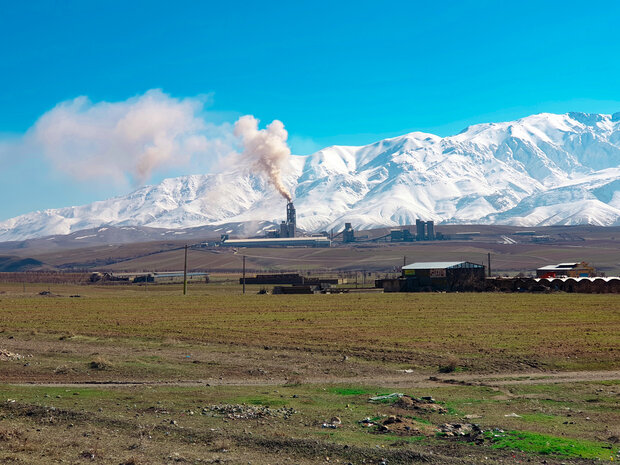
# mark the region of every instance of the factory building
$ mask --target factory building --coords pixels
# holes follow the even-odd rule
[[[342,231],[343,241],[344,243],[348,243],[355,242],[355,233],[351,223],[345,223],[345,228],[343,232]]]
[[[296,211],[292,202],[287,202],[287,219],[281,223],[279,231],[276,229],[267,231],[265,238],[240,239],[229,239],[228,235],[222,235],[220,245],[226,247],[331,247],[331,240],[325,236],[302,237],[296,237],[297,232],[296,227]]]
[[[596,273],[593,267],[584,262],[577,262],[575,263],[562,263],[555,265],[548,265],[537,269],[536,274],[538,278],[573,277],[590,277],[595,276]]]
[[[287,202],[287,217],[286,221],[282,221],[280,228],[280,238],[294,238],[296,235],[296,211],[292,202]]]
[[[336,278],[311,277],[303,276],[297,273],[280,273],[278,274],[259,274],[253,277],[240,278],[240,284],[243,284],[244,278],[246,284],[258,284],[262,285],[266,284],[291,285],[323,285],[321,284],[337,285],[340,281]]]
[[[322,237],[302,237],[280,238],[245,239],[229,239],[221,242],[220,245],[227,247],[311,247],[331,247],[331,240],[328,238],[320,236]]]
[[[93,273],[90,278],[90,282],[100,282],[98,281],[109,282],[142,283],[167,284],[183,283],[186,276],[187,282],[209,282],[209,274],[205,272],[189,272],[185,275],[183,271],[171,271],[169,272],[137,272],[117,273],[107,272],[103,273],[97,272]]]
[[[461,262],[418,262],[403,266],[401,278],[376,280],[375,286],[383,288],[385,292],[413,292],[436,291],[480,291],[485,289],[485,269],[484,265],[463,261]]]
[[[390,242],[412,242],[415,240],[415,236],[411,233],[409,229],[392,229],[390,232]]]

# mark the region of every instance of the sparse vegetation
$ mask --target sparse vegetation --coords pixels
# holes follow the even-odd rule
[[[89,364],[90,369],[101,370],[106,370],[111,368],[111,365],[109,361],[102,357],[96,357],[96,358],[92,360]]]
[[[613,447],[598,442],[581,440],[573,438],[569,439],[556,437],[544,434],[534,433],[523,431],[512,431],[501,433],[491,431],[487,433],[487,437],[492,441],[492,447],[499,449],[508,449],[544,455],[552,455],[568,457],[578,457],[592,459],[613,459]]]
[[[223,284],[195,289],[183,299],[177,285],[148,288],[83,286],[79,290],[82,299],[70,299],[77,290],[72,286],[52,285],[50,291],[59,297],[50,299],[10,284],[0,285],[0,348],[7,354],[20,354],[1,361],[0,436],[0,462],[37,463],[47,461],[156,464],[221,460],[233,463],[317,463],[325,460],[358,463],[410,463],[421,460],[431,463],[492,463],[513,455],[523,461],[539,457],[571,463],[587,463],[594,458],[617,459],[618,415],[616,401],[620,383],[602,371],[618,368],[619,315],[616,296],[463,294],[282,296],[233,294],[239,285]],[[411,410],[402,402],[371,403],[368,398],[395,392],[420,399],[431,395],[441,408]],[[457,435],[437,437],[441,425],[477,423],[483,431],[503,430],[477,442]],[[296,412],[246,418],[245,412]],[[564,377],[562,370],[582,370],[582,374]],[[448,373],[437,375],[438,367],[452,367]],[[368,418],[376,423],[372,428],[359,423]]]

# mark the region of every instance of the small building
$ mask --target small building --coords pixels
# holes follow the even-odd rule
[[[136,274],[132,281],[134,283],[144,283],[165,284],[184,283],[185,274],[181,271],[174,271],[170,272],[157,272]],[[188,272],[186,276],[188,282],[209,282],[209,274],[205,272]]]
[[[561,263],[554,265],[549,265],[538,268],[536,274],[538,278],[573,277],[593,277],[596,273],[595,269],[591,266],[584,262],[576,262],[574,263]]]
[[[409,229],[403,228],[405,229],[392,229],[390,232],[390,242],[412,242],[415,240],[415,236],[411,233]]]
[[[286,238],[275,238],[253,239],[229,239],[220,243],[221,246],[232,247],[305,247],[330,247],[331,243],[330,239],[323,237],[290,237]]]
[[[245,284],[257,284],[261,285],[268,284],[276,284],[283,285],[281,284],[302,285],[321,285],[325,284],[334,285],[338,284],[338,278],[310,277],[306,277],[296,273],[282,273],[278,274],[258,274],[254,277],[245,277]],[[240,278],[239,282],[243,285],[244,278]]]
[[[435,291],[482,291],[485,287],[485,269],[484,265],[464,261],[460,262],[419,262],[404,266],[401,278],[377,280],[375,286],[383,288],[385,292],[412,292]]]
[[[313,294],[317,292],[316,286],[302,285],[296,285],[294,286],[275,286],[272,292],[274,295],[283,294]]]

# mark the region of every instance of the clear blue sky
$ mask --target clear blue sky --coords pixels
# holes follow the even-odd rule
[[[391,2],[363,1],[226,2],[218,1],[61,1],[2,2],[0,21],[0,132],[4,138],[19,137],[57,103],[85,95],[92,101],[122,101],[156,88],[175,98],[211,95],[208,109],[222,120],[233,121],[238,115],[253,114],[263,122],[280,119],[289,131],[293,153],[306,153],[331,144],[361,144],[417,130],[449,136],[474,123],[513,119],[535,113],[578,111],[605,113],[620,112],[620,1],[413,1]],[[0,195],[15,198],[0,205],[0,220],[32,210],[78,204],[125,192],[72,184],[39,159],[18,160],[1,158]]]

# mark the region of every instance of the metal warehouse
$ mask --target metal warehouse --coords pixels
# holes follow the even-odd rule
[[[236,247],[331,247],[331,241],[325,237],[290,237],[288,238],[276,238],[254,239],[229,239],[221,242],[221,246]]]
[[[465,261],[456,262],[418,262],[403,266],[401,278],[376,280],[376,287],[381,287],[387,292],[410,292],[433,291],[479,291],[484,290],[485,282],[485,269],[483,265]]]
[[[555,265],[548,265],[537,269],[537,278],[543,278],[568,277],[590,277],[595,276],[595,269],[591,266],[584,262],[576,262],[574,263],[562,263]]]

